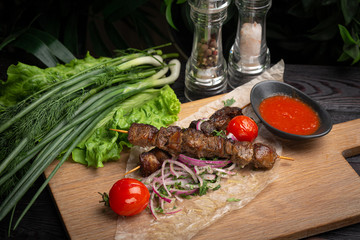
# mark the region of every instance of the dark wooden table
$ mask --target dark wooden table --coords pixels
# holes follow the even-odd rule
[[[285,68],[284,80],[307,94],[317,101],[330,113],[334,124],[348,121],[360,118],[360,68],[356,67],[293,65],[286,65]],[[50,190],[46,189],[40,196],[25,217],[17,229],[11,233],[11,238],[7,236],[9,217],[0,223],[0,239],[69,239],[58,210],[53,200]],[[360,223],[349,226],[307,238],[309,239],[360,239]],[[176,83],[172,86],[181,102],[183,103],[187,101],[184,95],[184,63],[182,69],[182,74]],[[16,210],[17,215],[25,207],[44,179],[42,178],[35,183],[35,188],[30,190],[26,195],[19,203]],[[360,174],[360,155],[347,158],[348,161],[358,174]],[[74,199],[74,201],[81,201],[81,199]],[[360,132],[360,128],[355,130]],[[99,225],[103,224],[99,222]]]

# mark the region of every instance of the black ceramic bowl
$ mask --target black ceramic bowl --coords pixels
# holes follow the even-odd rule
[[[264,81],[255,85],[252,89],[250,95],[251,104],[256,114],[259,118],[270,131],[278,136],[288,139],[298,140],[305,139],[309,139],[323,136],[330,132],[332,128],[332,123],[331,118],[327,111],[322,108],[317,102],[313,100],[308,96],[299,90],[288,84],[282,82],[276,81]],[[320,126],[318,130],[314,133],[310,135],[298,135],[285,132],[275,128],[267,123],[262,117],[259,111],[259,106],[262,101],[267,98],[276,95],[285,95],[296,98],[302,101],[312,108],[318,115],[320,119]]]

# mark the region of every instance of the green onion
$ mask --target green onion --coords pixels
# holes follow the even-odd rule
[[[146,52],[140,52],[122,56],[102,62],[65,80],[61,80],[35,93],[13,107],[6,109],[0,113],[0,134],[5,139],[0,146],[5,156],[0,159],[0,221],[15,208],[16,204],[25,194],[35,181],[56,158],[60,156],[61,160],[44,183],[38,190],[15,224],[15,228],[62,164],[66,161],[74,149],[113,108],[126,99],[147,89],[161,87],[168,84],[172,84],[178,77],[180,72],[180,62],[175,59],[166,64],[161,56],[162,51],[150,49]],[[18,144],[10,147],[5,146],[6,141],[10,139]],[[166,75],[169,69],[172,74]],[[8,184],[10,180],[15,182],[12,184]]]

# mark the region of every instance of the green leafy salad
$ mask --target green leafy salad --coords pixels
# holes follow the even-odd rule
[[[91,166],[98,167],[102,167],[104,162],[111,160],[116,160],[120,158],[120,153],[124,146],[131,147],[127,139],[127,134],[110,131],[108,129],[119,129],[128,130],[133,122],[150,124],[158,128],[169,125],[177,120],[180,109],[180,103],[172,89],[167,85],[160,89],[148,89],[134,96],[123,102],[103,119],[97,125],[87,138],[78,145],[72,152],[72,157],[74,161]]]

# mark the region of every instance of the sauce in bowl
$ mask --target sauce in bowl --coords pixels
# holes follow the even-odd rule
[[[300,135],[310,135],[316,132],[320,125],[320,120],[318,114],[309,106],[300,100],[299,99],[284,95],[276,95],[265,99],[260,103],[259,107],[259,111],[263,119],[269,124],[275,128],[288,133]]]

